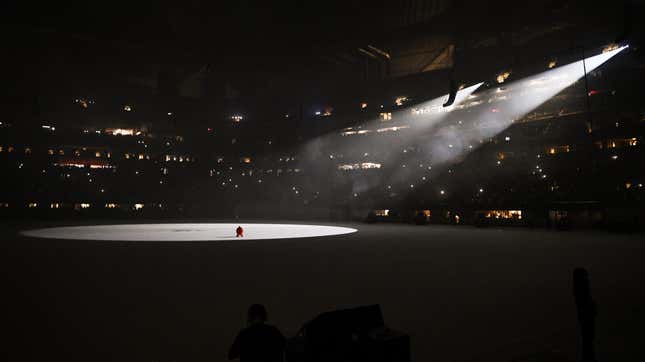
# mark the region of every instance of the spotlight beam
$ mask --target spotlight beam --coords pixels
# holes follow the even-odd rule
[[[428,149],[426,157],[435,169],[440,166],[452,162],[466,153],[474,151],[484,140],[494,137],[505,130],[516,120],[520,119],[583,77],[585,73],[593,71],[624,49],[627,47],[620,48],[556,68],[528,77],[507,84],[503,92],[500,88],[494,89],[478,94],[478,99],[489,100],[473,108],[473,112],[469,114],[465,112],[453,112],[449,118],[434,126],[426,136]],[[457,119],[461,122],[461,128],[455,128],[454,124]]]
[[[467,153],[475,150],[484,141],[501,133],[516,120],[520,119],[583,77],[585,73],[593,71],[624,49],[624,47],[610,51],[581,60],[506,84],[504,90],[497,88],[480,93],[471,102],[464,102],[479,86],[457,94],[454,105],[446,108],[444,113],[432,114],[426,119],[405,119],[412,125],[415,132],[400,143],[409,144],[420,144],[425,162],[433,167],[433,174],[442,166],[453,162]],[[394,156],[382,161],[389,167],[382,171],[388,170],[377,180],[371,179],[369,187],[380,187],[384,184],[410,184],[410,180],[419,175],[417,165],[405,165],[415,167],[401,167],[405,164],[400,161],[403,155],[398,152],[393,152]],[[416,108],[424,107],[431,110],[438,110],[440,106],[438,99],[434,99]],[[392,148],[386,145],[381,144],[381,148]]]
[[[304,159],[319,163],[321,157],[335,157],[332,152],[343,158],[343,163],[367,162],[377,162],[383,165],[378,176],[352,175],[352,193],[361,193],[394,184],[406,185],[411,188],[410,182],[423,174],[425,182],[431,182],[431,177],[443,166],[478,148],[481,143],[505,130],[516,120],[520,119],[583,77],[586,72],[593,71],[627,47],[623,47],[588,58],[582,60],[548,70],[504,85],[504,89],[496,88],[474,95],[482,82],[458,91],[452,106],[442,107],[449,95],[445,95],[393,112],[392,123],[374,119],[350,128],[353,135],[340,141],[337,133],[321,136],[307,143],[304,148]],[[375,132],[394,125],[405,125],[409,130],[402,131],[395,137],[374,137]],[[329,177],[328,168],[316,168],[316,177]],[[409,146],[414,146],[413,154],[404,154]],[[409,165],[402,163],[404,158],[411,161]],[[432,166],[431,175],[426,166]]]

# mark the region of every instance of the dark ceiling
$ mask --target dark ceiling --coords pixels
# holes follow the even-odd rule
[[[217,72],[257,78],[259,74],[279,74],[297,78],[302,71],[310,71],[327,52],[360,44],[417,33],[475,34],[484,33],[522,32],[534,23],[548,24],[564,16],[581,18],[590,23],[602,18],[609,8],[622,12],[622,3],[599,6],[585,1],[539,1],[531,2],[500,0],[482,2],[437,0],[444,8],[440,15],[418,24],[406,24],[402,28],[397,21],[409,8],[409,3],[427,3],[431,0],[382,1],[337,0],[321,1],[235,1],[227,2],[195,0],[173,1],[129,1],[61,2],[49,1],[39,5],[27,2],[10,0],[2,3],[0,35],[4,48],[0,76],[8,86],[2,91],[5,95],[27,93],[35,87],[51,92],[66,89],[81,89],[88,84],[102,84],[106,87],[117,87],[123,82],[145,86],[165,71],[175,72],[181,76],[195,72],[207,65]]]

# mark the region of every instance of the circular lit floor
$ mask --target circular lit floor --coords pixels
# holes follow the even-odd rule
[[[248,240],[271,239],[302,238],[338,235],[356,232],[356,229],[344,227],[317,225],[285,224],[272,224],[254,223],[244,224],[222,223],[179,223],[177,224],[130,224],[57,227],[29,230],[20,233],[26,236],[42,238],[88,240],[121,241],[211,241],[236,239],[236,228],[241,225],[244,230],[244,237],[239,239]]]

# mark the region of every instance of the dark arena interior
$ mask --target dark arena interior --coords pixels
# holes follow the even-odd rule
[[[643,1],[451,1],[447,0],[267,2],[151,1],[29,4],[11,0],[0,4],[0,63],[0,242],[2,246],[4,357],[5,361],[284,361],[288,362],[533,361],[644,361],[645,313],[645,151]]]

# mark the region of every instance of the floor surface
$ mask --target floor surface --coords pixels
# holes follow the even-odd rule
[[[303,323],[324,311],[380,302],[388,326],[411,334],[413,361],[575,361],[577,344],[575,308],[571,288],[571,270],[580,266],[589,269],[593,295],[599,307],[597,349],[600,361],[645,361],[642,344],[645,321],[645,236],[596,232],[559,232],[525,228],[481,229],[468,226],[424,226],[389,224],[352,224],[330,225],[355,228],[358,232],[333,236],[289,239],[210,241],[97,241],[30,238],[18,233],[32,224],[3,225],[1,239],[5,284],[4,309],[12,337],[8,341],[13,360],[117,361],[225,361],[227,350],[238,330],[244,326],[246,310],[251,303],[265,303],[271,322],[292,337]]]

